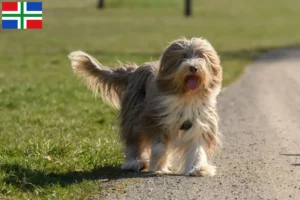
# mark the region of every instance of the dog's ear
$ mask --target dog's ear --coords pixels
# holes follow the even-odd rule
[[[220,59],[216,51],[213,49],[212,51],[208,51],[205,55],[205,59],[206,61],[209,65],[212,76],[211,88],[212,87],[214,87],[216,85],[220,85],[222,81],[222,67],[220,61]]]
[[[192,38],[191,40],[193,45],[195,45],[195,49],[198,49],[199,52],[209,66],[208,66],[212,76],[211,87],[213,87],[217,85],[220,85],[222,81],[222,67],[220,62],[220,58],[217,52],[214,48],[209,41],[203,38]]]
[[[167,48],[162,55],[160,60],[160,64],[159,75],[166,76],[172,74],[177,68],[185,57],[186,57],[186,45],[188,41],[184,37],[183,39],[179,39],[172,42],[170,44]]]

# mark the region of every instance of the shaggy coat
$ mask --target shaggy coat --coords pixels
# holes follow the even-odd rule
[[[220,133],[218,127],[218,116],[216,108],[216,98],[220,91],[222,79],[222,68],[216,51],[208,41],[202,38],[193,38],[189,40],[183,38],[171,42],[158,61],[145,63],[139,67],[135,64],[123,65],[115,69],[108,68],[102,65],[93,57],[81,51],[72,52],[69,56],[74,72],[86,80],[87,85],[95,94],[99,94],[104,101],[119,110],[120,136],[125,146],[125,161],[121,168],[140,171],[147,170],[158,173],[176,173],[200,176],[213,176],[216,168],[208,162],[220,144]]]

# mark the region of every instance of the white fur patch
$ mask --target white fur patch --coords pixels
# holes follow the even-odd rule
[[[201,98],[192,98],[185,102],[175,96],[168,96],[161,99],[161,104],[164,109],[160,112],[161,118],[161,124],[167,127],[167,131],[171,137],[170,162],[174,171],[188,175],[199,176],[213,176],[215,173],[215,167],[208,164],[207,156],[204,147],[210,146],[208,143],[212,141],[211,138],[218,138],[218,120],[217,115],[212,114],[212,110],[215,111],[213,107],[215,106],[216,102],[215,98],[211,97],[204,102]],[[179,131],[180,126],[187,120],[192,121],[192,127],[185,131]]]
[[[180,127],[186,120],[190,120],[192,123],[192,127],[183,134],[180,138],[186,141],[192,139],[201,139],[202,135],[208,132],[211,132],[208,121],[214,120],[216,124],[218,119],[211,119],[211,115],[208,111],[206,106],[203,105],[204,101],[199,98],[192,98],[187,102],[182,102],[178,97],[174,96],[169,96],[161,99],[162,108],[166,108],[161,111],[160,115],[163,116],[160,123],[168,127],[168,131],[171,137],[171,138],[175,139],[178,135],[178,131]],[[216,104],[212,100],[211,102],[206,102],[204,103]]]

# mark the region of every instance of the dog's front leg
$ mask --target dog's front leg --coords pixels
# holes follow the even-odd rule
[[[202,145],[196,144],[192,144],[191,143],[190,148],[187,149],[185,153],[186,162],[184,174],[186,175],[197,176],[214,176],[216,172],[216,167],[212,165],[209,164],[208,161],[206,153]]]
[[[158,136],[153,140],[151,150],[150,164],[149,167],[149,171],[161,174],[167,174],[172,173],[168,168],[168,153],[169,143],[169,139],[168,137]]]
[[[140,150],[138,147],[139,146],[131,145],[127,145],[125,149],[125,161],[123,165],[122,164],[121,169],[128,170],[140,171],[145,168],[145,163],[143,160],[137,159],[139,158]]]

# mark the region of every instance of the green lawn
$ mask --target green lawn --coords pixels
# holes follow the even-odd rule
[[[183,17],[182,0],[106,0],[106,10],[95,10],[96,0],[43,0],[43,30],[22,30],[14,31],[0,30],[0,199],[81,199],[101,193],[103,186],[98,179],[104,178],[113,179],[124,174],[118,169],[123,157],[117,135],[116,111],[95,98],[73,74],[67,56],[69,52],[79,49],[86,51],[96,57],[105,65],[113,65],[120,61],[133,61],[140,64],[146,61],[158,59],[168,42],[180,37],[204,37],[210,40],[220,54],[224,69],[224,84],[228,84],[240,75],[246,65],[260,52],[279,47],[300,45],[299,8],[300,2],[296,0],[253,0],[249,1],[233,0],[208,0],[194,1],[194,16],[188,19]],[[122,189],[123,185],[117,187]]]

